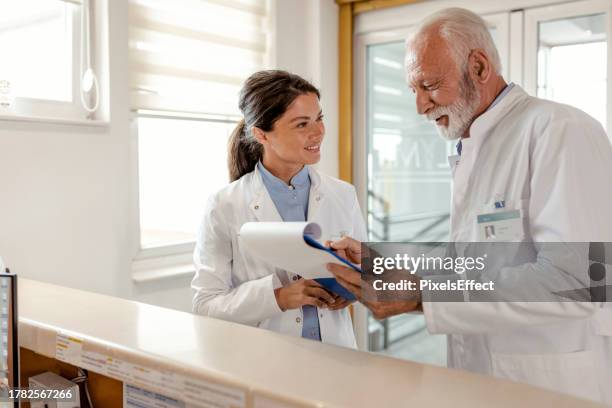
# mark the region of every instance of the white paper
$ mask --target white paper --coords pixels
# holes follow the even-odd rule
[[[327,263],[343,264],[330,253],[310,246],[304,241],[305,233],[317,240],[321,237],[321,229],[318,224],[305,222],[249,222],[242,226],[240,232],[240,244],[254,256],[275,267],[300,275],[306,279],[325,278],[334,277],[326,268]]]
[[[242,389],[229,385],[223,385],[214,382],[190,378],[184,378],[184,393],[181,397],[189,404],[193,404],[198,407],[207,408],[246,408],[246,389]]]
[[[154,407],[157,408],[184,408],[185,404],[184,402],[153,392],[146,390],[130,384],[124,383],[123,392],[123,407],[128,408]]]
[[[104,375],[108,375],[108,371],[107,362],[108,359],[106,355],[94,351],[84,350],[81,356],[81,367],[87,370],[95,372]]]
[[[61,332],[56,334],[56,359],[77,366],[81,366],[81,358],[83,343],[82,339]]]
[[[127,363],[127,362],[117,358],[111,357],[107,357],[107,370],[108,376],[118,379],[124,382],[132,380],[131,371],[131,364]]]

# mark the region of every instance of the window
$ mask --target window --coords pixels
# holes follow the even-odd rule
[[[0,115],[46,117],[65,119],[85,119],[87,112],[81,107],[80,86],[81,33],[81,14],[83,6],[79,0],[2,0],[0,4],[0,57],[2,61],[0,65]]]
[[[163,0],[130,0],[130,25],[131,103],[135,119],[135,128],[138,145],[139,254],[137,259],[180,254],[191,250],[207,199],[214,192],[228,183],[226,159],[228,138],[239,120],[238,97],[241,85],[250,74],[265,67],[268,54],[268,14],[265,0],[236,0],[224,2],[201,0],[183,0],[170,2]]]
[[[203,209],[208,196],[228,183],[225,152],[229,135],[236,123],[213,122],[200,120],[170,119],[162,117],[140,115],[137,121],[139,137],[139,167],[140,237],[142,248],[148,248],[171,244],[178,244],[193,241],[197,225],[203,213]]]
[[[524,87],[530,94],[570,105],[582,110],[600,122],[605,129],[609,129],[612,118],[612,109],[608,99],[612,88],[608,76],[611,53],[608,45],[610,34],[610,16],[612,12],[612,3],[607,0],[585,0],[576,2],[567,2],[525,10],[525,42],[524,56],[525,76]]]
[[[607,102],[606,98],[607,88],[607,55],[606,15],[602,13],[588,16],[573,17],[539,23],[538,37],[538,73],[537,96],[559,102],[573,105],[590,114],[606,127]]]

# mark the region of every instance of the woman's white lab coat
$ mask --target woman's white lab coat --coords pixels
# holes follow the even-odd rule
[[[463,140],[462,156],[453,170],[453,195],[451,215],[451,242],[479,242],[476,215],[495,211],[495,201],[505,200],[505,209],[522,209],[525,240],[539,242],[582,242],[597,241],[612,242],[612,147],[601,125],[583,112],[571,107],[530,97],[517,85],[498,104],[475,120],[470,129],[470,138]],[[423,306],[429,332],[448,334],[448,361],[451,366],[528,383],[590,399],[612,403],[612,315],[606,305],[570,303],[458,303],[426,302]],[[540,273],[537,266],[529,265],[522,271],[509,269],[506,273]],[[608,269],[608,284],[612,283],[612,270]],[[612,258],[612,248],[607,247],[608,260]]]
[[[257,259],[238,245],[238,232],[244,223],[253,221],[268,222],[282,220],[264,185],[259,170],[254,170],[215,194],[209,201],[201,226],[194,255],[196,273],[191,286],[196,291],[193,301],[193,309],[195,313],[263,328],[300,337],[302,332],[303,317],[301,308],[281,311],[275,299],[274,289],[288,285],[299,278],[291,272],[278,269]],[[365,226],[353,185],[322,174],[309,167],[311,183],[308,207],[308,221],[319,223],[322,228],[321,240],[336,239],[344,234],[366,240]],[[337,311],[318,309],[322,342],[348,347],[357,347],[349,312],[347,308]]]

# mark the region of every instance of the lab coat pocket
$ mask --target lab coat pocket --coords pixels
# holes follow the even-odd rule
[[[526,383],[559,392],[565,393],[592,400],[597,400],[601,398],[595,367],[594,355],[591,350],[567,353],[549,354],[492,354],[492,361],[493,375],[519,382]]]

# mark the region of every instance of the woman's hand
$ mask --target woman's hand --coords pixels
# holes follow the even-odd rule
[[[286,311],[286,310],[299,308],[305,305],[309,305],[316,306],[320,308],[330,308],[335,305],[336,300],[333,295],[326,291],[323,287],[313,280],[308,280],[301,279],[287,286],[280,288],[274,290],[276,300],[281,310]],[[335,308],[331,310],[337,310]]]
[[[334,311],[343,309],[348,306],[354,302],[354,300],[350,301],[338,295],[333,294],[335,300],[334,304],[329,306],[328,308],[330,311]]]

